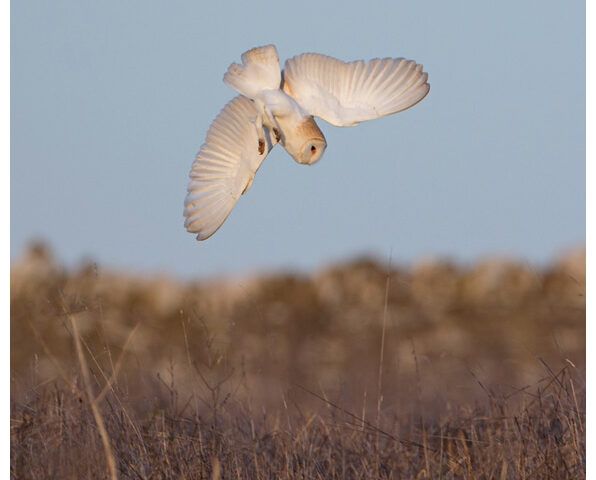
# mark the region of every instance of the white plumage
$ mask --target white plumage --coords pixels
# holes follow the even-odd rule
[[[422,71],[423,66],[401,58],[374,59],[368,62],[360,61],[347,63],[324,55],[306,53],[288,60],[284,70],[284,91],[290,95],[304,108],[313,115],[321,118],[336,126],[354,126],[361,122],[400,112],[414,105],[424,98],[431,87],[427,82],[428,74]]]
[[[188,231],[197,235],[197,240],[204,240],[214,234],[227,218],[239,197],[250,188],[257,170],[271,149],[279,142],[299,164],[312,164],[320,159],[326,147],[326,140],[313,118],[317,116],[336,126],[354,126],[361,122],[396,113],[411,107],[423,99],[429,91],[428,74],[414,61],[401,58],[374,59],[368,62],[358,61],[348,63],[320,54],[306,53],[287,60],[282,74],[276,47],[271,45],[252,49],[242,55],[242,65],[233,63],[224,76],[224,82],[241,94],[226,105],[211,125],[204,143],[192,166],[184,210],[185,226]]]
[[[258,152],[258,136],[252,121],[257,113],[253,102],[244,96],[238,96],[227,104],[212,124],[207,134],[206,140],[192,166],[185,204],[184,215],[186,219],[185,226],[188,231],[197,234],[197,239],[203,240],[211,236],[218,229],[228,216],[238,199],[250,186],[257,170],[272,147],[277,143],[275,137],[271,138],[270,132],[266,129],[263,155]]]

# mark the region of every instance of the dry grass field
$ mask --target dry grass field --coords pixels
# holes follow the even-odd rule
[[[366,259],[329,267],[308,275],[274,274],[242,279],[184,283],[165,276],[148,278],[108,272],[93,264],[67,271],[55,263],[45,247],[35,246],[11,268],[11,478],[252,479],[460,479],[585,479],[585,249],[572,252],[542,269],[510,261],[492,260],[466,267],[431,260],[404,270]]]

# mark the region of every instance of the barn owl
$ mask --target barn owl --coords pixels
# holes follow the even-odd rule
[[[420,102],[429,93],[428,74],[415,61],[398,58],[374,59],[368,62],[356,61],[347,63],[325,55],[306,53],[287,60],[282,73],[277,50],[273,45],[250,49],[241,56],[242,64],[232,63],[224,76],[224,82],[240,94],[225,106],[209,128],[206,139],[192,166],[184,210],[185,228],[199,240],[205,240],[215,233],[227,218],[240,196],[248,191],[261,164],[273,147],[279,143],[300,164],[312,165],[321,158],[327,146],[325,138],[313,117],[320,117],[335,126],[345,127],[403,111]]]

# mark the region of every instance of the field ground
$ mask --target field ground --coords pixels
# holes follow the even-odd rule
[[[240,279],[183,283],[167,277],[142,278],[107,272],[92,264],[67,272],[55,264],[46,248],[37,245],[11,268],[11,478],[110,478],[110,471],[122,478],[437,478],[452,479],[585,478],[585,249],[572,252],[543,269],[505,260],[490,260],[466,268],[445,262],[425,262],[408,269],[391,268],[366,258],[303,276],[287,273]]]

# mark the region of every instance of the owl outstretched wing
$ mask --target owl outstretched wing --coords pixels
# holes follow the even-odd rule
[[[205,240],[215,233],[226,219],[240,196],[248,190],[261,163],[276,143],[276,139],[265,126],[265,142],[260,144],[254,122],[257,112],[252,101],[243,96],[237,96],[225,106],[210,127],[205,141],[192,166],[184,210],[185,228],[191,233],[197,234],[197,240]]]
[[[319,117],[336,126],[352,126],[365,121],[396,113],[411,107],[423,99],[429,91],[428,74],[423,71],[423,66],[414,61],[401,58],[372,59],[368,63],[361,60],[347,63],[325,55],[310,53],[306,53],[287,60],[283,73],[283,90],[290,95],[310,114]]]

